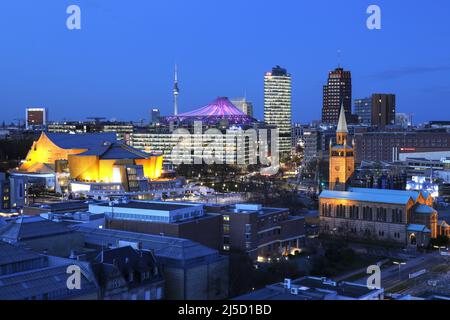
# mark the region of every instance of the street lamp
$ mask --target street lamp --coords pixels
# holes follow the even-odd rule
[[[433,248],[438,249],[439,249],[439,254],[441,254],[441,250],[444,249],[448,249],[444,246],[433,246]]]
[[[398,267],[399,279],[401,276],[401,267],[402,265],[406,265],[406,263],[404,262],[400,262],[394,261],[392,262],[396,265],[398,265],[399,269]]]

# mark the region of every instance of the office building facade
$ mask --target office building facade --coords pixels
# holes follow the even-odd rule
[[[48,112],[46,108],[27,108],[26,111],[26,128],[28,129],[37,128],[41,128],[47,125],[48,118]]]
[[[450,148],[450,134],[445,130],[433,130],[431,131],[393,131],[371,132],[359,132],[355,133],[355,148],[356,162],[360,164],[363,160],[370,161],[395,161],[399,160],[399,154],[403,151],[408,150],[411,152],[420,148],[424,153],[426,149],[433,150],[437,148]]]
[[[372,121],[372,99],[373,98],[369,97],[368,98],[356,99],[354,102],[354,114],[358,117],[358,121],[360,124],[367,125],[371,125]]]
[[[285,154],[290,152],[292,148],[292,105],[291,90],[292,86],[291,81],[291,76],[286,70],[278,66],[272,69],[272,72],[267,72],[264,78],[264,120],[267,124],[275,126],[279,132],[278,144],[280,153]]]
[[[352,88],[351,72],[339,67],[329,73],[327,84],[323,87],[323,98],[322,121],[323,123],[336,125],[339,119],[341,106],[343,105],[345,110],[346,117],[348,120],[351,116]]]

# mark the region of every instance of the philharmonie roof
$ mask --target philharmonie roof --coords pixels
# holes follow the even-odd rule
[[[76,156],[98,156],[103,160],[126,159],[148,159],[151,155],[126,145],[127,144],[117,142],[111,143],[106,142],[101,145],[99,145],[81,154]]]
[[[183,122],[188,123],[198,121],[206,122],[208,124],[215,124],[223,119],[228,120],[229,124],[234,124],[238,125],[243,124],[251,124],[258,121],[257,120],[249,116],[240,110],[234,105],[230,101],[227,97],[219,97],[211,103],[201,108],[174,116],[165,117],[164,119],[167,123],[172,122]]]
[[[116,142],[116,133],[112,132],[110,133],[90,133],[80,134],[46,133],[41,133],[46,135],[55,145],[63,149],[90,149],[101,145],[105,142]]]

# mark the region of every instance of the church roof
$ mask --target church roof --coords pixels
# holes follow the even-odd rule
[[[420,204],[415,209],[415,213],[422,214],[432,214],[436,212],[432,207],[426,205]]]
[[[109,142],[112,143],[117,141],[116,137],[116,133],[112,132],[104,133],[92,133],[76,134],[54,133],[48,133],[46,132],[41,134],[46,135],[48,139],[52,141],[54,144],[63,149],[90,149],[101,145],[105,142]]]
[[[430,231],[425,225],[411,224],[409,225],[407,230],[413,232],[418,232],[431,233],[431,229]]]
[[[388,190],[383,194],[379,192],[370,193],[366,192],[347,192],[326,190],[320,194],[320,198],[348,200],[367,202],[378,203],[399,204],[406,205],[412,197],[406,194],[403,195],[389,194]]]
[[[341,107],[339,119],[337,128],[337,132],[340,133],[348,133],[348,129],[347,124],[345,110],[343,104]]]
[[[444,220],[439,220],[438,223],[438,225],[445,228],[450,227],[450,225]]]
[[[417,199],[420,195],[421,192],[413,190],[397,190],[383,189],[361,188],[349,188],[350,193],[351,192],[355,192],[364,193],[377,194],[382,196],[387,195],[402,195],[409,196],[415,201],[417,201]],[[426,193],[424,196],[426,199],[428,196]]]

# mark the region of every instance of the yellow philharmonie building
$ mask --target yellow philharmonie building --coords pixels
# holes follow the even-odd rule
[[[148,154],[116,141],[115,133],[64,134],[42,133],[38,140],[34,142],[26,158],[20,167],[11,174],[37,178],[41,175],[55,174],[56,185],[63,185],[73,184],[87,192],[94,186],[100,190],[108,190],[139,191],[145,187],[145,182],[160,178],[162,171],[163,156],[159,154]]]

